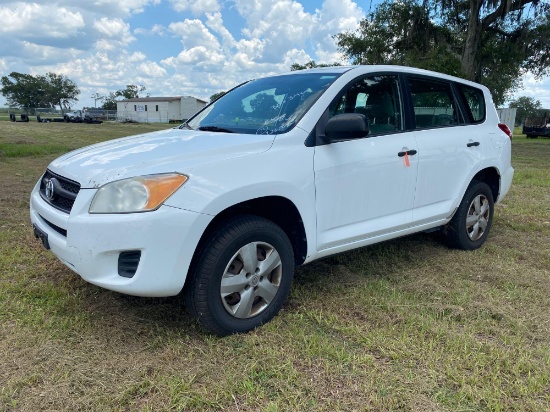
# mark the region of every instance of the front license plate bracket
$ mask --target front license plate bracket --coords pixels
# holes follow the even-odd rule
[[[43,231],[35,225],[33,223],[33,230],[35,238],[40,239],[44,247],[49,251],[50,247],[48,239],[48,234]]]

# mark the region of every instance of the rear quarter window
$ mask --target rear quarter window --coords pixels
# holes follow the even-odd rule
[[[482,90],[467,85],[457,84],[458,88],[460,91],[470,118],[470,122],[475,123],[479,123],[485,121],[486,109],[484,95]]]

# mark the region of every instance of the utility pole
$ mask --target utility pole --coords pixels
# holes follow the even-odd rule
[[[106,96],[102,96],[98,93],[96,93],[92,95],[91,98],[94,99],[94,107],[97,108],[97,100],[103,100],[105,97]]]

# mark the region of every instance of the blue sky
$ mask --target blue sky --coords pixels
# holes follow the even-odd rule
[[[105,95],[131,84],[144,85],[151,96],[168,96],[189,95],[205,99],[214,93],[228,89],[250,78],[287,71],[293,62],[305,63],[310,60],[327,63],[338,61],[344,63],[336,48],[332,35],[357,28],[359,22],[380,0],[167,0],[43,0],[39,2],[0,0],[0,76],[14,71],[33,74],[44,74],[49,71],[65,75],[77,83],[82,93],[75,108],[94,105],[93,94]],[[517,94],[539,98],[545,107],[550,107],[550,81],[539,82],[527,75],[524,80],[525,88]],[[0,96],[0,106],[6,103]]]

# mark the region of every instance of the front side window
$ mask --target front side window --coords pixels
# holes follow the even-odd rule
[[[450,126],[459,124],[459,113],[453,95],[450,83],[421,79],[411,78],[409,82],[414,110],[416,125],[416,129]]]
[[[277,134],[284,133],[292,129],[295,125],[321,95],[340,75],[339,73],[297,73],[291,75],[277,76],[255,80],[242,85],[223,96],[207,107],[185,124],[192,129],[220,131],[250,134]]]
[[[359,113],[364,115],[368,118],[370,134],[376,134],[403,130],[402,106],[398,78],[392,75],[380,75],[376,76],[370,76],[359,80],[346,87],[340,95],[333,102],[329,108],[329,116],[345,113]]]

